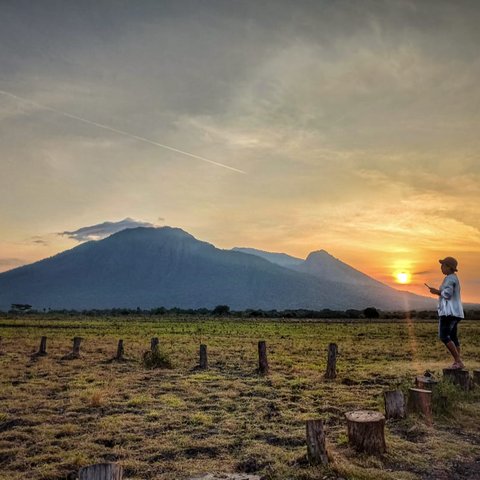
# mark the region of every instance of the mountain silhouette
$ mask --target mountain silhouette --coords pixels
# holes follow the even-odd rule
[[[321,276],[321,265],[336,264],[330,260],[318,262],[318,251],[299,265],[287,268],[253,254],[240,251],[220,249],[209,243],[201,241],[181,229],[169,227],[153,228],[138,227],[121,231],[101,240],[88,242],[49,258],[0,274],[0,309],[5,310],[13,303],[28,303],[37,309],[48,308],[86,309],[99,308],[152,308],[156,307],[211,308],[220,304],[227,304],[233,309],[294,309],[298,308],[317,309],[339,309],[375,307],[383,309],[431,308],[435,305],[431,299],[395,290],[372,279],[373,285],[361,285],[355,280],[365,275],[359,272],[349,281],[349,267],[345,264],[344,276]]]
[[[254,248],[242,247],[235,247],[231,250],[255,255],[265,259],[271,262],[281,266],[291,268],[301,264],[304,260],[289,255],[284,253],[276,253],[259,250]]]

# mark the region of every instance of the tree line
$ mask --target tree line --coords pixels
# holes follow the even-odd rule
[[[437,310],[383,311],[372,306],[362,309],[332,310],[327,308],[321,310],[303,309],[270,310],[256,309],[233,310],[227,305],[218,305],[213,308],[184,309],[176,307],[172,308],[158,307],[150,309],[134,308],[88,309],[77,310],[73,309],[46,309],[38,310],[27,304],[12,304],[10,310],[2,313],[27,315],[32,314],[63,315],[104,316],[118,317],[139,315],[144,316],[207,316],[249,318],[273,318],[296,319],[406,319],[410,318],[425,319],[437,319]],[[480,310],[468,310],[464,313],[466,318],[480,318]]]

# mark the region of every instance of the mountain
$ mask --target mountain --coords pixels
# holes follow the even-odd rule
[[[343,286],[340,288],[353,287],[356,294],[363,292],[364,297],[372,300],[371,304],[377,306],[383,303],[391,306],[385,309],[391,310],[395,309],[404,310],[416,308],[436,308],[436,302],[429,298],[419,296],[406,292],[400,292],[365,274],[334,257],[324,250],[315,251],[310,253],[305,260],[290,256],[286,263],[279,254],[259,250],[242,248],[242,250],[266,259],[275,264],[283,265],[292,270],[310,275]],[[237,246],[234,250],[238,250]]]
[[[430,299],[394,290],[382,284],[365,287],[357,284],[328,279],[314,274],[283,267],[256,255],[239,251],[223,250],[195,238],[181,229],[172,227],[150,228],[139,227],[121,231],[101,240],[88,242],[49,258],[0,274],[0,309],[5,310],[13,303],[27,303],[38,309],[47,308],[69,308],[80,309],[126,307],[131,308],[175,307],[188,308],[213,307],[220,304],[227,304],[233,309],[259,308],[266,309],[293,309],[297,308],[318,309],[328,308],[335,309],[362,308],[373,306],[383,309],[432,308],[433,303]]]
[[[303,263],[304,261],[303,259],[297,258],[284,253],[274,253],[256,249],[252,248],[242,247],[234,247],[232,250],[254,255],[258,256],[278,265],[285,267],[290,268],[294,267]]]
[[[386,287],[388,286],[359,271],[338,259],[334,257],[324,250],[315,251],[310,253],[305,260],[294,257],[281,253],[274,253],[248,248],[241,248],[235,247],[233,250],[252,254],[268,260],[273,263],[289,268],[296,271],[310,274],[317,277],[343,283],[353,284],[358,286],[367,285],[378,287]]]

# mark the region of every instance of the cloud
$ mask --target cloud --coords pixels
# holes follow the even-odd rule
[[[81,242],[92,240],[98,240],[128,228],[145,227],[155,227],[155,225],[147,222],[138,221],[127,217],[123,220],[116,222],[103,222],[103,223],[90,226],[82,227],[74,231],[65,231],[57,234],[60,235],[67,236],[71,239]]]
[[[49,245],[49,242],[45,240],[45,238],[41,236],[35,235],[37,236],[32,236],[31,239],[32,243],[34,243],[40,245],[45,246]]]

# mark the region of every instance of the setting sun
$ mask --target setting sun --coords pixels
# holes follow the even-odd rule
[[[409,273],[404,272],[400,272],[395,275],[397,282],[401,284],[405,284],[410,283],[410,279],[411,277]]]

